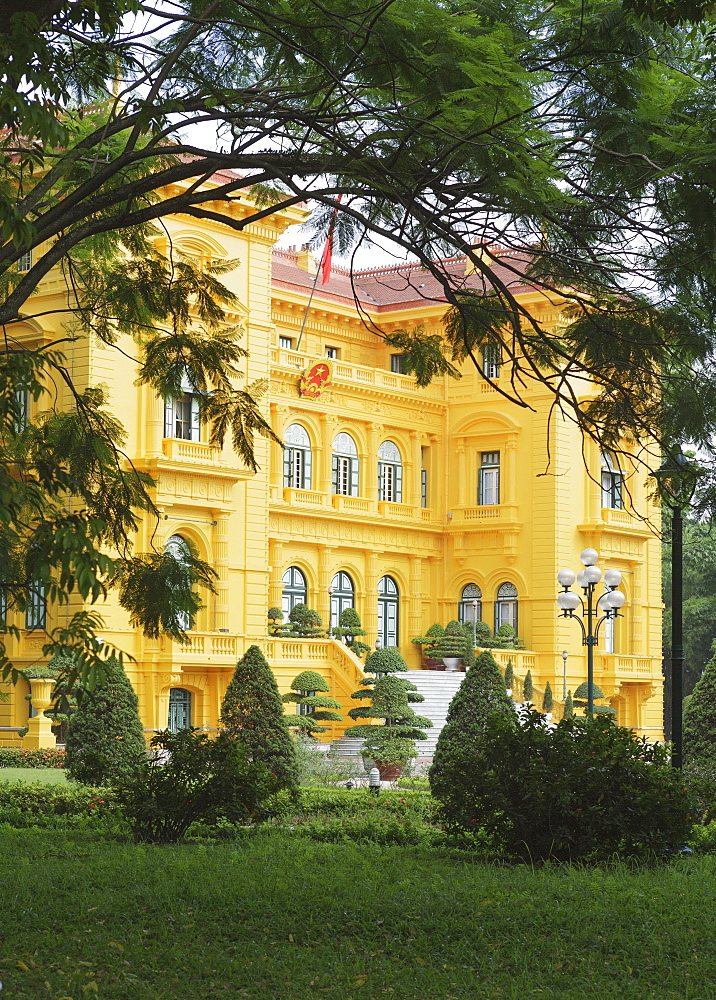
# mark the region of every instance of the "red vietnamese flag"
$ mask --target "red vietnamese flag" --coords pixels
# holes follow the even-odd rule
[[[338,212],[337,206],[333,213],[326,242],[320,263],[321,283],[324,284],[330,279],[332,262],[333,237],[335,224]],[[340,193],[336,202],[340,204],[342,197]]]

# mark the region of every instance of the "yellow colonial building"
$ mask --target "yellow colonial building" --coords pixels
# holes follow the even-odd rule
[[[106,384],[113,411],[127,429],[127,457],[153,477],[161,521],[146,520],[135,542],[138,552],[191,540],[218,572],[218,592],[208,597],[187,645],[145,638],[129,627],[125,613],[114,603],[103,608],[106,640],[132,654],[127,666],[147,731],[185,723],[216,729],[221,699],[238,657],[254,642],[264,649],[284,692],[296,674],[307,667],[323,674],[345,711],[362,675],[362,663],[338,641],[268,638],[266,609],[304,601],[333,625],[344,607],[355,606],[372,643],[399,646],[411,669],[421,669],[420,648],[410,641],[438,621],[483,619],[492,629],[507,621],[515,627],[525,649],[496,652],[503,666],[511,657],[518,686],[530,669],[538,705],[549,680],[560,715],[564,693],[586,679],[586,654],[576,622],[556,617],[556,574],[564,565],[579,569],[579,552],[589,545],[600,552],[600,566],[623,572],[624,614],[599,637],[594,678],[623,723],[654,739],[662,736],[660,544],[643,518],[659,515],[647,503],[644,478],[582,440],[573,423],[549,418],[551,395],[536,384],[525,393],[529,408],[514,406],[468,364],[460,380],[443,377],[421,390],[377,332],[422,325],[438,331],[446,308],[436,281],[416,265],[400,265],[350,274],[337,267],[323,285],[308,251],[275,249],[284,229],[302,219],[298,208],[237,232],[219,224],[176,217],[166,221],[174,247],[203,259],[240,259],[237,268],[223,279],[241,303],[229,320],[243,325],[247,384],[260,377],[270,381],[264,407],[285,448],[257,439],[258,474],[250,474],[227,443],[220,452],[209,445],[190,392],[168,401],[137,385],[130,339],[117,352],[88,335],[70,346],[67,363],[78,386]],[[0,743],[26,746],[55,743],[44,716],[50,685],[34,680],[19,683],[0,713]],[[64,278],[53,270],[27,308],[43,317],[15,325],[14,335],[38,344],[55,338],[60,329],[51,311],[64,298]],[[41,668],[44,632],[63,611],[38,609],[34,621],[16,621],[23,634],[13,653],[18,666]],[[510,266],[504,273],[514,292],[548,323],[559,319],[559,306],[522,281]],[[509,371],[494,354],[483,361],[497,385],[509,383]],[[461,257],[446,262],[457,282],[472,280]],[[238,217],[250,211],[242,200],[225,209]],[[340,736],[347,723],[331,723],[325,739]],[[13,728],[31,727],[21,743]]]

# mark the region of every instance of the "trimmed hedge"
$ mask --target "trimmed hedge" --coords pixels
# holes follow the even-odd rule
[[[50,748],[33,750],[20,748],[0,748],[0,768],[63,768],[65,764],[65,750],[57,748]]]
[[[116,795],[112,790],[105,788],[94,788],[87,786],[63,785],[18,782],[14,783],[0,783],[0,822],[6,821],[6,813],[11,810],[17,810],[35,815],[56,816],[70,816],[87,815],[97,811],[105,812],[116,808]]]

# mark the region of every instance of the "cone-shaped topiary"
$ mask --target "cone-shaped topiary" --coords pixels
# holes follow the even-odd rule
[[[563,719],[572,719],[574,716],[573,698],[572,697],[571,691],[568,691],[564,706],[563,715]]]
[[[359,658],[371,651],[371,647],[356,638],[368,634],[362,627],[361,620],[355,608],[349,607],[342,610],[339,620],[339,625],[330,630],[337,639],[344,641],[350,650]]]
[[[85,784],[98,785],[127,779],[146,758],[146,747],[142,723],[138,714],[138,699],[120,661],[111,657],[105,665],[106,681],[92,692],[80,689],[77,694],[78,707],[69,717],[65,762],[65,768],[69,778]]]
[[[509,658],[505,671],[505,685],[506,689],[513,690],[514,688],[514,672],[513,663],[511,658]]]
[[[329,692],[329,686],[325,679],[316,671],[302,671],[291,683],[291,692],[283,695],[281,700],[284,704],[294,703],[305,710],[296,714],[285,716],[286,724],[291,728],[299,729],[311,736],[317,733],[326,732],[328,727],[316,724],[322,721],[342,721],[342,716],[335,710],[341,707],[339,702],[318,692]]]
[[[712,768],[716,763],[716,655],[707,662],[702,675],[695,687],[683,717],[683,748],[684,762],[690,766],[707,767]]]
[[[298,786],[298,774],[293,743],[284,718],[283,707],[274,675],[259,647],[253,644],[239,661],[224,695],[221,710],[221,723],[225,730],[245,748],[253,760],[265,763],[284,787],[292,789]]]
[[[532,671],[528,670],[524,680],[523,689],[523,697],[525,702],[531,702],[533,697],[533,684],[531,672]]]
[[[542,710],[547,713],[553,712],[554,704],[553,695],[550,682],[547,681],[544,692],[542,703]]]
[[[516,725],[516,716],[511,698],[506,694],[504,679],[494,658],[489,651],[483,651],[476,659],[475,663],[467,672],[449,707],[445,725],[438,738],[429,777],[433,794],[439,798],[454,781],[460,781],[466,753],[485,729],[488,719],[497,713]]]

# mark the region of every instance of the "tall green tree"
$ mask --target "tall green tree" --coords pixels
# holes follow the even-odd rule
[[[138,381],[172,395],[188,373],[217,443],[230,433],[239,456],[253,468],[253,434],[271,434],[257,404],[263,385],[238,389],[242,349],[225,316],[232,303],[221,286],[221,266],[197,267],[175,251],[157,252],[152,227],[172,213],[239,231],[299,202],[312,204],[311,238],[322,243],[335,211],[337,248],[345,252],[370,239],[390,240],[397,252],[411,254],[432,276],[424,294],[444,296],[451,308],[444,330],[373,331],[403,355],[404,367],[423,385],[467,359],[486,377],[479,348],[496,345],[512,376],[494,387],[518,406],[529,406],[535,385],[550,392],[554,407],[604,447],[620,452],[625,436],[666,445],[685,438],[699,444],[711,469],[709,501],[716,510],[716,476],[711,458],[716,415],[713,369],[716,229],[708,224],[716,198],[713,45],[710,29],[672,27],[708,16],[700,3],[665,4],[657,0],[560,0],[547,6],[423,0],[315,0],[279,5],[269,0],[183,0],[169,5],[123,0],[58,0],[34,5],[21,0],[0,23],[0,148],[0,316],[6,343],[0,366],[0,546],[9,607],[21,610],[36,571],[51,602],[63,601],[70,582],[85,601],[96,602],[115,584],[136,625],[149,633],[160,626],[151,611],[166,568],[158,554],[133,552],[136,512],[151,509],[148,479],[124,466],[121,428],[106,409],[100,388],[75,383],[64,356],[73,335],[35,350],[16,336],[21,317],[32,322],[44,306],[32,297],[50,272],[66,283],[66,325],[115,347],[119,333],[135,337]],[[80,611],[49,638],[45,652],[70,651],[86,684],[103,670],[94,640],[101,623],[95,612]],[[53,378],[72,388],[72,411],[19,433],[18,390],[39,396]],[[542,301],[567,298],[558,331],[514,292],[526,275]],[[573,377],[590,379],[596,395],[588,402],[575,392]],[[195,582],[210,583],[210,573],[197,565]],[[198,323],[189,323],[189,302],[199,309]],[[466,258],[466,268],[444,262],[455,255]],[[13,669],[6,654],[0,661],[4,676]],[[246,213],[226,211],[237,199]]]
[[[106,664],[104,681],[93,690],[79,689],[77,693],[77,709],[69,716],[66,749],[65,767],[69,778],[85,784],[99,785],[128,780],[145,760],[147,755],[142,723],[138,713],[138,698],[119,660],[112,658]]]
[[[689,766],[713,768],[716,764],[716,654],[709,661],[694,689],[683,716],[683,749],[684,763]]]
[[[220,720],[225,731],[247,750],[252,760],[266,764],[282,786],[294,790],[298,784],[298,775],[294,748],[283,711],[283,706],[274,674],[259,647],[252,644],[238,662],[222,701]]]

